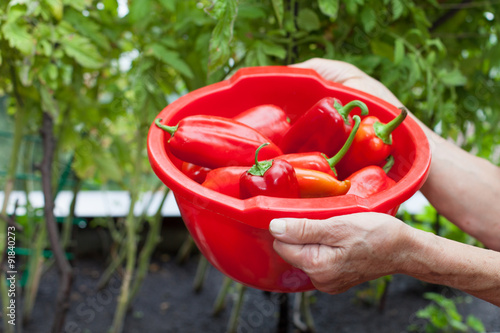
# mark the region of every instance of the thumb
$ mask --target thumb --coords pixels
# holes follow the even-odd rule
[[[325,244],[331,237],[329,230],[332,226],[332,223],[327,220],[293,219],[295,218],[281,218],[279,219],[274,219],[270,222],[269,229],[272,235],[278,240],[285,243],[294,244]]]

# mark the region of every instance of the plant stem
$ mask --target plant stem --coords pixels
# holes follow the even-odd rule
[[[231,285],[232,285],[233,281],[232,279],[226,276],[225,276],[220,290],[214,303],[212,314],[214,316],[216,316],[224,309],[226,297]]]
[[[42,222],[34,234],[34,246],[29,257],[28,266],[26,273],[29,273],[29,277],[25,287],[24,295],[23,314],[23,321],[25,324],[30,321],[33,307],[35,303],[41,277],[45,260],[43,255],[43,251],[45,247],[47,234],[45,225]]]
[[[112,325],[110,331],[114,333],[122,333],[126,313],[129,306],[130,298],[130,289],[136,264],[137,246],[137,219],[134,214],[135,205],[138,199],[139,186],[141,175],[142,149],[143,149],[142,145],[136,143],[136,149],[134,153],[134,157],[135,163],[134,168],[134,172],[131,177],[130,192],[130,205],[128,215],[125,222],[126,240],[126,265],[120,294]],[[135,132],[135,142],[137,143],[142,142],[143,135],[142,126]]]
[[[227,330],[226,332],[229,333],[234,333],[237,331],[238,323],[243,302],[244,298],[244,294],[246,290],[246,286],[243,285],[237,282],[236,287],[236,296],[235,300],[230,317]]]
[[[147,273],[148,268],[151,261],[151,256],[157,245],[161,239],[160,233],[161,234],[162,219],[161,212],[162,208],[166,200],[169,191],[170,190],[166,189],[158,209],[156,213],[152,218],[150,222],[150,228],[148,232],[147,238],[143,247],[139,255],[139,265],[137,269],[137,274],[131,289],[130,302],[132,302],[140,288]]]
[[[44,198],[44,213],[46,225],[53,254],[58,270],[60,278],[60,283],[56,301],[56,305],[55,316],[52,328],[53,333],[62,332],[67,311],[69,308],[69,299],[71,288],[73,281],[73,272],[70,264],[65,255],[61,245],[54,212],[54,206],[52,186],[52,165],[56,142],[53,133],[53,120],[51,116],[48,112],[43,112],[41,133],[43,146],[43,159],[41,164],[42,182],[42,186]]]
[[[62,245],[65,250],[67,248],[71,239],[71,233],[73,226],[73,221],[75,217],[75,212],[78,194],[81,188],[83,181],[79,178],[75,182],[73,189],[73,197],[70,206],[69,213],[64,222],[62,233]]]
[[[189,235],[188,233],[186,238],[182,244],[176,256],[176,261],[178,264],[182,264],[186,261],[195,245],[194,241],[190,234]]]
[[[204,281],[209,264],[208,260],[201,254],[200,253],[200,257],[195,277],[193,285],[193,288],[195,292],[199,292],[202,290]]]
[[[10,157],[10,162],[7,174],[4,192],[4,198],[1,212],[0,213],[0,258],[4,258],[6,250],[6,243],[7,237],[6,233],[8,221],[7,208],[11,194],[14,189],[15,180],[20,148],[22,142],[23,130],[25,123],[25,112],[21,99],[17,99],[17,111],[15,115],[15,122],[13,143]],[[12,325],[8,324],[8,320],[6,320],[8,312],[7,307],[9,303],[8,291],[5,283],[2,283],[0,290],[0,297],[2,302],[3,326],[4,333],[10,333],[14,332]],[[5,281],[6,277],[3,267],[0,267],[0,281]],[[14,94],[17,96],[15,73],[11,73],[13,76]],[[13,67],[11,65],[11,71],[14,71]]]
[[[97,284],[97,290],[101,290],[106,287],[111,277],[116,270],[123,262],[125,260],[127,251],[126,250],[126,246],[120,246],[119,249],[118,256],[112,259],[111,263],[108,266],[104,272],[101,276]]]

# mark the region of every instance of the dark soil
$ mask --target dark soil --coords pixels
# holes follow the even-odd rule
[[[224,332],[229,319],[232,303],[232,296],[228,297],[226,309],[217,317],[212,316],[211,312],[213,304],[223,279],[222,274],[212,267],[209,268],[202,292],[194,293],[192,286],[198,260],[193,257],[187,264],[180,266],[164,255],[163,260],[157,259],[152,263],[150,272],[126,320],[124,332],[130,333],[161,332]],[[430,303],[422,297],[422,293],[431,290],[450,296],[464,296],[464,294],[448,288],[438,288],[424,284],[407,276],[395,276],[389,288],[385,309],[381,313],[377,308],[360,305],[355,302],[357,292],[367,285],[357,287],[339,295],[330,295],[314,291],[315,300],[311,307],[317,332],[398,332],[406,332],[410,323],[422,328],[426,322],[415,317],[415,312]],[[106,289],[96,292],[95,286],[100,274],[105,267],[103,261],[88,258],[75,261],[77,275],[72,296],[72,303],[66,322],[66,332],[105,332],[111,325],[120,283],[118,276],[114,277]],[[238,332],[278,332],[278,321],[280,305],[278,294],[269,294],[250,288],[246,291]],[[32,320],[23,331],[27,333],[36,333],[49,332],[53,316],[55,293],[58,281],[54,270],[46,274],[42,282]],[[500,308],[475,298],[467,296],[468,302],[459,305],[459,311],[464,317],[472,313],[482,320],[487,332],[500,331]],[[295,332],[290,313],[287,332]],[[289,308],[291,312],[295,295],[289,294]]]
[[[226,331],[232,308],[235,291],[234,286],[228,295],[225,309],[216,317],[212,315],[212,308],[224,278],[222,274],[210,265],[202,289],[199,293],[193,292],[193,283],[199,259],[197,252],[183,265],[176,263],[174,250],[185,235],[178,226],[168,230],[170,236],[177,235],[174,239],[164,239],[163,243],[171,247],[160,247],[150,266],[149,273],[126,318],[124,333],[137,333],[175,332],[184,333],[222,333]],[[463,301],[456,306],[464,319],[471,313],[482,321],[487,332],[500,332],[500,308],[491,304],[452,289],[423,283],[407,276],[395,275],[389,286],[385,304],[382,312],[377,305],[369,306],[360,304],[358,294],[368,288],[368,283],[356,287],[340,295],[329,295],[314,290],[311,310],[317,332],[398,333],[407,332],[410,325],[417,328],[416,332],[424,332],[426,321],[415,317],[415,312],[431,303],[422,296],[426,292],[436,292],[449,297],[460,297]],[[76,276],[71,297],[71,306],[66,319],[66,333],[96,333],[107,332],[112,322],[117,298],[120,292],[121,278],[117,272],[106,288],[100,291],[96,290],[97,281],[107,265],[107,252],[101,249],[97,254],[79,253],[73,263]],[[296,294],[288,294],[288,303],[280,302],[284,295],[247,288],[237,332],[282,333],[298,332],[291,319]],[[17,332],[35,333],[49,332],[54,315],[56,291],[59,283],[55,266],[43,275],[31,321]],[[91,239],[103,239],[102,235],[97,237],[95,231],[83,238],[88,247]],[[279,325],[280,314],[286,325]]]

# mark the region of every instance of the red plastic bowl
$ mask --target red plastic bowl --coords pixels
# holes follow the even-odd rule
[[[267,229],[272,218],[285,217],[324,219],[334,216],[359,212],[378,212],[394,214],[401,203],[410,198],[421,186],[425,180],[430,166],[430,152],[426,137],[415,121],[409,117],[393,132],[395,164],[389,175],[398,182],[394,187],[368,198],[362,198],[350,195],[336,197],[304,199],[290,199],[259,196],[244,200],[235,199],[205,188],[185,176],[179,169],[180,161],[170,154],[167,142],[170,136],[153,124],[150,129],[147,143],[150,162],[155,173],[173,192],[183,219],[195,242],[205,257],[218,269],[231,278],[250,287],[277,292],[296,292],[315,289],[304,272],[291,266],[278,256],[273,249],[273,238]],[[323,97],[330,96],[337,97],[344,104],[355,99],[363,100],[368,106],[370,115],[378,116],[382,122],[388,122],[400,112],[397,108],[374,96],[325,80],[312,70],[284,67],[254,67],[239,70],[231,79],[196,90],[178,99],[160,112],[157,118],[164,118],[164,123],[175,125],[184,117],[197,114],[205,114],[230,117],[260,104],[274,104],[283,108],[292,121]]]

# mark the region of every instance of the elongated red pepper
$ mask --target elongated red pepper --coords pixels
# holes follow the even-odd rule
[[[265,104],[254,107],[237,115],[233,119],[255,129],[264,135],[272,142],[278,145],[286,131],[290,128],[289,120],[285,112],[280,107],[269,104]]]
[[[394,160],[391,155],[383,169],[382,167],[373,165],[362,168],[351,175],[346,180],[351,181],[351,186],[347,194],[351,194],[366,198],[376,193],[378,193],[394,186],[396,183],[393,179],[388,176],[387,173],[394,162]]]
[[[233,166],[231,167],[224,167],[211,170],[207,175],[205,180],[201,185],[205,187],[226,195],[240,199],[240,179],[243,173],[245,173],[249,167]]]
[[[300,198],[324,197],[342,195],[347,193],[351,185],[350,180],[340,181],[325,173],[315,170],[294,168],[299,186]],[[248,167],[236,167],[225,167],[212,170],[208,173],[206,179],[201,186],[203,186],[223,194],[236,198],[241,198],[240,191],[240,178],[248,169]]]
[[[343,195],[347,193],[351,185],[351,180],[340,181],[328,174],[317,170],[295,168],[296,175],[299,186],[300,196],[302,198],[309,198],[326,197]]]
[[[392,148],[392,132],[403,122],[407,115],[408,110],[402,106],[400,114],[387,124],[382,124],[377,117],[371,116],[364,118],[361,123],[358,131],[350,148],[342,161],[339,162],[338,169],[341,177],[349,175],[362,168],[371,165],[381,165],[387,159],[391,152]]]
[[[291,164],[283,160],[268,160],[259,162],[257,158],[259,151],[267,144],[264,144],[255,151],[255,164],[246,172],[241,175],[240,182],[240,193],[241,199],[244,199],[260,195],[275,197],[290,198],[300,198],[299,187],[295,171]]]
[[[211,169],[186,162],[183,162],[181,166],[181,171],[187,176],[198,183],[201,184],[204,182],[206,177],[208,173]]]
[[[349,103],[343,106],[338,99],[331,97],[326,97],[319,101],[305,113],[294,122],[279,144],[284,153],[311,152],[321,152],[328,156],[332,156],[338,152],[348,137],[352,129],[352,117],[348,114],[356,107],[360,107],[362,115],[368,115],[368,108],[363,102],[356,100]]]
[[[329,158],[324,153],[316,152],[295,153],[280,155],[274,159],[282,159],[288,161],[295,168],[308,169],[321,171],[337,178],[337,174],[335,166],[344,156],[347,152],[353,141],[361,121],[359,115],[353,116],[354,125],[348,138],[340,150],[333,157]]]
[[[168,126],[161,124],[161,119],[156,119],[155,124],[160,128],[171,134],[171,136],[168,142],[170,150],[176,157],[186,162],[213,169],[226,166],[249,166],[253,165],[253,157],[256,149],[262,144],[270,140],[254,129],[231,119],[220,117],[204,115],[196,115],[184,118],[175,126]],[[272,143],[262,148],[261,157],[264,159],[270,159],[282,154],[279,147]]]

